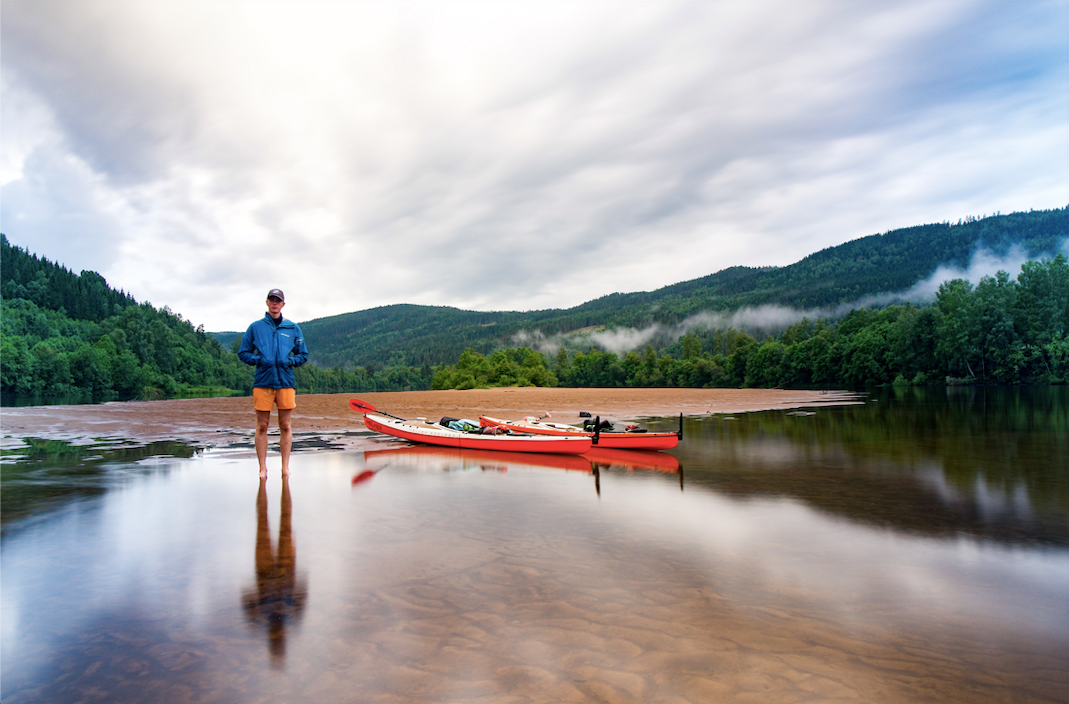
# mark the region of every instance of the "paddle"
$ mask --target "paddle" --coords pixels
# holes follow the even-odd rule
[[[351,483],[354,486],[358,484],[369,480],[374,477],[377,472],[372,470],[364,470],[356,475],[352,478]]]
[[[358,412],[363,413],[373,412],[399,420],[407,420],[379,410],[372,405],[359,399],[350,399],[349,405],[352,409]]]

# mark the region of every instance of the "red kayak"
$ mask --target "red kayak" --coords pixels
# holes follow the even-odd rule
[[[637,432],[633,431],[617,432],[601,430],[596,443],[597,448],[643,450],[668,450],[677,446],[682,437],[682,414],[680,420],[680,429],[676,432]],[[509,421],[480,415],[479,422],[485,427],[502,427],[513,431],[560,437],[575,437],[580,436],[593,437],[593,433],[572,425],[547,421],[543,418],[527,417],[518,421]]]
[[[365,426],[371,430],[409,441],[447,447],[514,452],[543,453],[577,455],[588,451],[594,443],[591,436],[566,436],[556,437],[507,431],[497,434],[485,434],[479,430],[471,431],[459,430],[422,419],[408,420],[383,414],[371,405],[357,399],[350,399],[350,405],[353,410],[363,413]]]

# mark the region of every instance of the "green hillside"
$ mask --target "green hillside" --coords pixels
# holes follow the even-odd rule
[[[0,395],[37,400],[46,396],[72,402],[79,399],[158,398],[185,395],[215,395],[251,390],[253,372],[203,330],[166,308],[157,309],[148,303],[138,303],[129,294],[112,289],[98,272],[83,271],[79,274],[10,243],[5,235],[0,234],[0,291],[2,315],[0,322]]]
[[[674,324],[702,311],[729,312],[744,306],[775,304],[804,309],[833,306],[856,301],[866,296],[900,292],[931,276],[940,265],[966,266],[979,246],[1004,256],[1017,244],[1031,257],[1054,253],[1069,236],[1069,207],[910,227],[862,238],[817,252],[790,266],[757,268],[732,267],[708,276],[667,286],[651,292],[614,293],[566,310],[557,309],[529,312],[475,312],[446,307],[395,305],[302,322],[311,353],[311,360],[323,367],[338,366],[348,367],[389,364],[428,365],[453,364],[467,347],[485,355],[526,333],[528,342],[540,335],[565,334],[597,326],[609,328],[642,328],[655,323]]]
[[[865,308],[864,297],[904,291],[946,264],[964,267],[980,246],[1003,256],[1016,246],[1035,259],[1058,250],[1069,236],[1066,208],[907,228],[829,248],[784,268],[734,268],[650,292],[608,295],[571,309],[528,312],[474,312],[445,307],[394,305],[301,323],[312,351],[312,362],[296,370],[297,387],[302,394],[535,384],[541,386],[764,386],[858,386],[884,384],[1065,382],[1069,377],[1069,261],[1064,254],[1026,263],[1017,277],[985,277],[976,286],[964,280],[943,281],[932,305],[890,305],[875,311]],[[95,271],[73,272],[14,245],[0,234],[0,401],[88,398],[155,398],[250,391],[253,374],[224,342],[167,308],[157,309],[113,288]],[[674,326],[703,312],[728,312],[770,303],[811,312],[842,306],[841,321],[823,313],[798,321],[766,340],[726,326]],[[616,331],[644,348],[636,351],[600,349],[584,333],[597,330]],[[658,338],[634,334],[643,329],[660,330]],[[539,351],[559,347],[549,360]]]

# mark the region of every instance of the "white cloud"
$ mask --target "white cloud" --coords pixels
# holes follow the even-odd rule
[[[785,265],[821,248],[887,229],[987,212],[1063,206],[1069,199],[1064,102],[1067,80],[1064,4],[914,3],[123,3],[4,3],[3,42],[2,227],[12,241],[71,267],[97,269],[113,284],[215,330],[240,328],[257,315],[265,289],[278,285],[290,291],[287,313],[300,320],[402,301],[497,310],[566,307],[615,291],[648,290],[736,265]]]

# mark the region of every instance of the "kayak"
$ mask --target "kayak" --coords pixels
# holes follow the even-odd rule
[[[680,415],[680,426],[678,432],[638,432],[632,431],[618,432],[603,430],[599,431],[596,448],[643,450],[668,450],[677,446],[682,437],[682,415]],[[547,436],[564,437],[586,436],[592,438],[593,433],[572,425],[547,421],[543,418],[526,417],[518,421],[509,421],[481,415],[478,421],[485,427],[502,427],[515,432],[533,433]]]
[[[413,442],[446,447],[514,452],[543,453],[577,455],[589,450],[592,445],[592,436],[563,436],[559,437],[531,434],[522,434],[509,432],[501,434],[485,434],[455,429],[429,422],[425,419],[408,420],[391,418],[370,413],[364,413],[364,424],[370,430]]]

